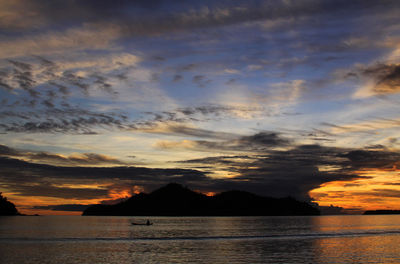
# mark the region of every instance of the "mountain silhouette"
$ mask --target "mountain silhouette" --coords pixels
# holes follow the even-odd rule
[[[1,191],[0,194],[0,216],[17,215],[19,215],[19,213],[15,206],[12,202],[8,201],[6,197],[3,197]]]
[[[141,193],[133,196],[127,200],[114,205],[109,205],[99,204],[90,206],[84,211],[82,215],[114,215],[137,216],[261,216],[284,215],[320,215],[319,210],[304,202],[300,202],[292,198],[275,198],[259,196],[248,192],[240,191],[230,191],[221,193],[211,197],[205,195],[194,191],[175,183],[171,183],[148,194]]]

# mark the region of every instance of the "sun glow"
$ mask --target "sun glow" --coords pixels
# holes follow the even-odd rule
[[[347,181],[335,181],[322,184],[320,187],[310,191],[309,194],[320,206],[331,206],[329,205],[339,206],[349,210],[355,209],[358,210],[368,210],[389,209],[394,210],[399,209],[400,199],[400,183],[398,179],[400,171],[395,167],[390,169],[370,170],[357,171],[356,173],[363,178]]]

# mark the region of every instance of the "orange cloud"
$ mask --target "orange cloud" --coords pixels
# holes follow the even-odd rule
[[[323,184],[318,188],[311,190],[308,194],[321,206],[328,206],[332,205],[342,207],[348,210],[352,210],[356,209],[361,211],[368,210],[389,209],[393,210],[400,209],[400,181],[397,180],[400,175],[400,171],[396,165],[391,168],[379,169],[372,169],[354,172],[365,177],[360,179],[347,181],[334,181]]]

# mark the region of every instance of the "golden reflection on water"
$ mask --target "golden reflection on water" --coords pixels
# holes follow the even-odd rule
[[[330,231],[335,233],[342,232],[348,230],[352,230],[357,233],[358,232],[362,232],[368,230],[379,230],[400,229],[400,215],[347,215],[339,215],[337,216],[326,216],[314,217],[310,218],[312,222],[310,223],[314,231],[321,232],[328,232]]]
[[[400,237],[398,233],[391,234],[390,231],[399,230],[400,224],[400,217],[394,215],[382,216],[325,216],[312,218],[312,224],[313,230],[319,233],[336,234],[347,234],[344,236],[321,238],[313,240],[313,246],[315,259],[315,263],[400,263],[400,257],[398,252],[400,251]],[[375,235],[367,235],[369,231]],[[382,233],[382,235],[377,235],[375,233]]]
[[[388,235],[390,236],[376,236],[354,237],[331,238],[317,239],[313,241],[313,246],[315,253],[316,263],[400,263],[400,259],[398,253],[400,240],[399,236]]]

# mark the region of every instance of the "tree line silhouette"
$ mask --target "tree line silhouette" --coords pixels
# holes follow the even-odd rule
[[[8,201],[6,197],[2,196],[2,194],[0,191],[0,216],[13,215],[19,215],[19,213],[15,206],[12,202]]]

